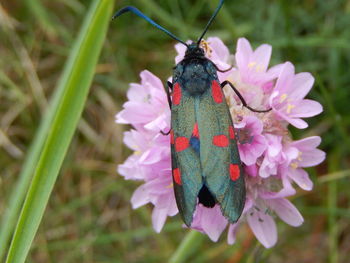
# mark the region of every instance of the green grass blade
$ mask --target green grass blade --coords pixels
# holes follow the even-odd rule
[[[177,249],[171,257],[169,261],[171,263],[178,263],[185,262],[189,261],[187,259],[196,252],[201,245],[205,237],[203,234],[197,231],[193,230],[191,230],[182,241],[178,248]]]
[[[43,118],[33,140],[29,149],[26,154],[26,158],[20,172],[19,178],[15,186],[9,199],[8,205],[1,222],[0,233],[0,261],[2,260],[6,252],[11,234],[14,228],[29,185],[41,152],[44,146],[48,132],[60,102],[60,100],[65,90],[65,84],[67,81],[74,64],[75,58],[76,57],[70,56],[59,84],[55,90],[49,105],[48,109]]]
[[[85,102],[94,74],[96,65],[104,40],[112,11],[113,1],[109,0],[95,0],[85,19],[83,26],[76,43],[71,53],[63,75],[58,87],[63,89],[62,95],[59,99],[58,108],[53,110],[54,114],[52,124],[49,129],[48,136],[41,154],[30,186],[18,222],[10,247],[6,263],[13,262],[20,263],[25,261],[27,255],[39,225],[62,163],[82,112]]]

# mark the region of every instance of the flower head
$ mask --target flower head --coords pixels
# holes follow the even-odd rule
[[[302,224],[303,218],[297,209],[287,198],[296,193],[293,183],[305,190],[311,190],[313,185],[307,173],[303,168],[317,165],[325,159],[325,153],[316,148],[322,140],[316,136],[294,141],[288,131],[288,124],[301,128],[306,128],[307,124],[302,118],[310,117],[320,113],[323,107],[317,102],[305,99],[313,84],[313,77],[308,73],[295,74],[293,65],[289,62],[269,68],[272,47],[265,44],[253,50],[247,39],[242,38],[238,40],[236,53],[231,55],[228,49],[219,38],[212,37],[201,43],[207,57],[220,69],[229,71],[223,73],[218,72],[219,81],[229,80],[235,86],[250,107],[262,110],[272,107],[272,111],[265,113],[257,113],[245,108],[240,100],[230,87],[223,88],[237,135],[240,157],[245,169],[246,193],[246,203],[240,220],[235,224],[230,224],[222,214],[218,204],[210,209],[198,204],[195,211],[191,227],[208,235],[213,241],[217,241],[224,230],[228,227],[228,243],[234,244],[239,226],[246,221],[257,239],[266,247],[272,247],[277,241],[277,227],[275,221],[275,215],[288,224],[295,227]],[[142,71],[140,84],[131,84],[127,95],[129,100],[124,104],[124,108],[117,116],[117,123],[132,124],[133,130],[124,133],[124,143],[135,152],[118,168],[118,172],[127,180],[138,180],[144,183],[135,192],[131,201],[134,209],[148,203],[153,203],[152,223],[155,230],[160,232],[168,216],[172,216],[178,213],[172,185],[170,146],[170,136],[161,135],[160,131],[167,132],[170,128],[170,111],[162,83],[158,78],[148,71]],[[183,59],[186,48],[178,43],[175,47],[178,53],[176,63]],[[230,66],[235,59],[235,67]]]
[[[314,79],[311,74],[306,72],[295,74],[294,71],[294,66],[290,62],[286,62],[282,67],[275,87],[270,99],[270,104],[274,111],[280,118],[285,120],[297,128],[302,129],[308,127],[307,123],[303,120],[301,118],[311,117],[317,115],[322,112],[322,107],[320,103],[312,100],[304,99],[304,98],[310,90],[314,82]]]

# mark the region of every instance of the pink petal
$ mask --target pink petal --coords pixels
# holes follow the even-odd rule
[[[135,137],[134,139],[135,131],[136,130],[132,130],[124,132],[123,141],[126,146],[131,149],[135,151],[139,149],[138,145],[135,142]]]
[[[278,192],[272,192],[266,191],[267,192],[262,192],[258,195],[263,199],[268,200],[275,199],[279,199],[285,197],[294,195],[296,192],[296,191],[289,183],[289,186],[285,186]]]
[[[308,94],[312,87],[314,82],[314,78],[313,77],[310,73],[306,72],[302,72],[295,75],[293,81],[289,95],[289,96],[293,98],[293,100],[301,100]]]
[[[281,198],[277,199],[273,199],[269,200],[269,205],[282,220],[288,224],[295,227],[300,226],[303,222],[304,220],[302,216],[298,210],[289,200]]]
[[[282,149],[282,136],[274,135],[270,134],[266,134],[265,137],[267,140],[268,146],[267,150],[268,150],[269,157],[270,156],[273,158],[277,156],[281,153]]]
[[[221,234],[226,227],[227,223],[227,219],[222,215],[219,204],[212,208],[207,208],[201,205],[197,205],[197,206],[191,228],[202,232],[206,233],[212,241],[216,242],[219,238]]]
[[[125,124],[129,124],[129,121],[122,116],[125,116],[127,118],[123,112],[122,110],[121,112],[117,113],[115,117],[115,121],[116,123]]]
[[[239,145],[239,152],[241,161],[246,165],[251,165],[255,163],[256,159],[254,155],[252,154],[251,149],[250,147],[245,147],[247,146],[241,147],[243,146]]]
[[[144,185],[142,185],[136,189],[133,194],[131,198],[131,202],[133,209],[136,209],[150,202],[148,191]]]
[[[246,68],[249,62],[250,56],[251,56],[253,52],[251,47],[247,39],[243,38],[239,38],[237,44],[237,49],[236,53],[235,58],[237,65],[240,70]]]
[[[246,123],[246,128],[250,130],[252,134],[261,134],[261,133],[263,129],[263,124],[261,120],[254,116],[246,116],[243,121],[247,122]]]
[[[292,109],[291,113],[289,116],[294,118],[303,117],[303,118],[312,117],[319,114],[323,111],[323,107],[322,106],[319,102],[311,100],[306,99],[301,101],[296,105],[296,107]]]
[[[245,166],[245,171],[246,175],[253,176],[251,177],[256,177],[258,174],[258,166],[256,164],[252,164],[254,165]]]
[[[293,80],[294,76],[294,67],[292,63],[288,62],[287,62],[282,66],[281,71],[276,83],[275,89],[279,91],[280,93],[281,94],[286,93],[288,88],[291,84]]]
[[[289,123],[295,127],[300,129],[304,129],[308,127],[308,124],[304,121],[301,119],[286,117],[285,116],[285,120],[289,122]]]
[[[291,144],[296,147],[302,151],[304,151],[308,149],[312,149],[317,147],[319,146],[321,142],[321,138],[318,136],[312,136],[299,140],[295,141]]]
[[[136,83],[132,83],[131,82],[130,87],[127,92],[127,98],[132,101],[137,101],[142,102],[147,95],[148,94],[146,89],[141,85]]]
[[[160,233],[165,223],[167,216],[167,209],[165,208],[159,208],[156,206],[155,206],[152,213],[152,222],[154,230],[158,233]]]
[[[265,156],[262,163],[261,163],[259,171],[259,176],[263,178],[266,178],[272,175],[276,175],[277,173],[277,167],[275,163],[270,161],[268,157],[269,156]]]
[[[266,148],[266,144],[265,137],[261,135],[255,135],[254,140],[251,144],[247,143],[248,144],[239,144],[239,149],[241,160],[247,165],[252,165],[256,163],[257,158],[258,158],[262,155]]]
[[[145,179],[140,167],[140,166],[138,163],[139,157],[135,155],[132,155],[127,158],[127,159],[123,164],[119,165],[117,170],[119,174],[123,176],[126,180],[141,180]]]
[[[256,153],[257,156],[260,157],[266,149],[267,147],[267,145],[265,137],[262,135],[255,135],[254,140],[254,149]]]
[[[253,232],[256,237],[260,242],[263,245],[267,248],[269,248],[275,245],[277,241],[277,230],[275,222],[271,216],[266,213],[255,210],[255,208],[251,208],[253,209],[247,213],[247,220],[249,225]]]
[[[202,216],[202,226],[204,231],[209,237],[212,241],[217,242],[221,234],[226,227],[227,223],[227,221],[221,212],[220,208],[217,204],[214,208],[208,208],[201,206],[199,207],[204,210]]]
[[[235,223],[237,224],[230,224],[228,231],[227,240],[228,244],[231,245],[235,243],[236,239],[236,235],[239,225],[239,223]]]
[[[226,63],[228,62],[229,58],[230,55],[229,50],[225,44],[224,44],[220,38],[216,37],[209,37],[207,40],[207,41],[212,49],[213,52],[212,57],[213,60],[219,60]]]
[[[273,79],[279,76],[281,72],[284,65],[285,64],[280,64],[276,65],[270,68],[267,72],[267,74],[271,77],[269,78]]]
[[[166,128],[170,126],[167,121],[168,120],[170,120],[170,118],[166,118],[168,117],[164,114],[160,115],[158,117],[147,124],[145,126],[146,129],[154,131],[158,131],[159,132]],[[166,130],[165,132],[167,132]]]
[[[286,147],[284,150],[284,154],[286,155],[287,159],[289,162],[297,158],[299,154],[300,151],[295,147]]]
[[[301,157],[300,157],[301,159],[298,164],[301,167],[311,167],[319,164],[323,162],[325,159],[326,153],[318,149],[314,149],[313,151],[303,152]]]
[[[261,71],[264,72],[265,72],[268,66],[270,60],[272,49],[272,48],[270,45],[264,44],[260,46],[254,51],[254,54],[252,60],[258,63],[261,67]]]
[[[168,214],[169,216],[173,216],[177,214],[178,214],[179,210],[178,212],[178,209],[174,195],[173,194],[173,199],[168,209]]]
[[[140,104],[139,102],[129,101],[123,105],[124,109],[118,114],[119,118],[129,121],[127,122],[132,124],[137,123],[146,123],[154,118],[154,112],[155,110],[153,106],[149,104],[144,104],[146,103]]]
[[[290,168],[289,171],[288,176],[294,181],[303,189],[308,191],[312,190],[313,186],[313,182],[310,179],[307,172],[305,170],[301,169],[296,169]]]
[[[140,163],[146,164],[148,165],[156,163],[162,160],[162,152],[158,150],[155,148],[154,148],[146,151],[142,154],[139,160]]]
[[[149,71],[147,70],[145,70],[140,73],[141,81],[142,85],[149,85],[152,87],[150,88],[156,89],[163,90],[163,85],[161,80],[156,76]]]
[[[175,48],[178,54],[175,58],[175,63],[178,64],[184,57],[186,49],[186,46],[180,43],[177,43],[175,46]]]

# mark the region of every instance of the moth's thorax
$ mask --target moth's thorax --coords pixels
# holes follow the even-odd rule
[[[198,95],[203,94],[209,87],[210,89],[210,84],[213,79],[217,79],[217,72],[215,67],[213,63],[207,58],[203,57],[204,58],[197,58],[185,59],[178,64],[175,68],[173,78],[174,82],[178,82],[185,91],[189,92],[190,95]]]
[[[192,58],[205,58],[205,54],[204,49],[200,47],[195,43],[191,43],[187,48],[185,53],[184,60]]]

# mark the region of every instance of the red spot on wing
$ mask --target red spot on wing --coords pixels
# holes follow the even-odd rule
[[[175,148],[176,152],[179,152],[184,150],[188,148],[189,146],[189,139],[185,137],[177,137],[175,140]]]
[[[214,81],[213,79],[211,88],[212,90],[212,95],[215,102],[215,103],[219,103],[218,104],[223,102],[223,95],[221,87],[219,83],[215,80]]]
[[[213,137],[213,143],[215,146],[222,147],[227,147],[229,145],[229,141],[226,135],[217,135]]]
[[[235,180],[239,179],[240,175],[240,168],[238,164],[230,164],[229,168],[230,178],[233,181],[237,181]]]
[[[174,180],[176,183],[176,184],[180,185],[182,184],[181,179],[181,175],[180,170],[179,168],[175,168],[174,170],[173,168],[173,176]]]
[[[230,139],[235,139],[235,132],[233,126],[229,126],[229,131]]]
[[[175,83],[174,87],[173,88],[172,100],[172,104],[176,105],[180,104],[181,100],[181,88],[179,84],[180,83]]]
[[[193,133],[192,131],[192,136],[195,137],[199,138],[198,123],[196,122],[194,126]]]
[[[170,131],[170,138],[171,144],[174,144],[174,132],[172,128]]]

